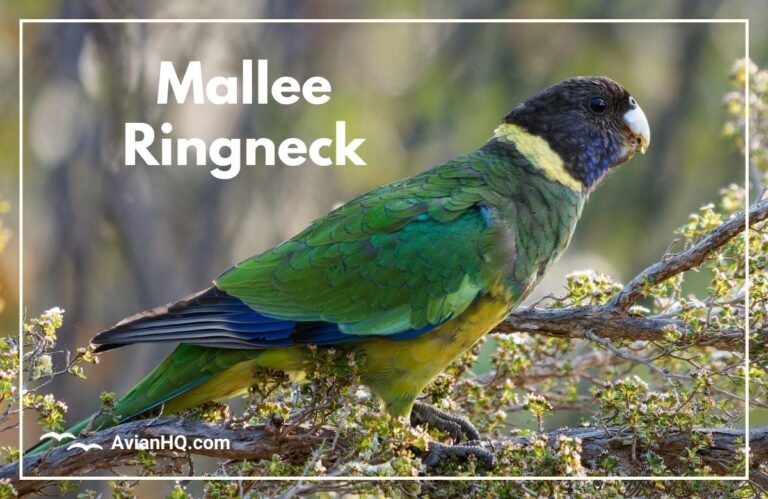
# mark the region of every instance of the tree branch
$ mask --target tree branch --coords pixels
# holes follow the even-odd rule
[[[498,333],[522,332],[549,336],[587,339],[588,332],[604,338],[641,340],[650,341],[662,339],[667,330],[689,333],[693,333],[683,321],[666,318],[644,317],[613,308],[607,305],[601,306],[586,306],[547,310],[527,307],[520,307],[509,315],[493,332]],[[711,346],[722,350],[735,351],[744,351],[744,332],[739,330],[728,330],[711,337],[704,336],[697,339],[696,343],[701,346]]]
[[[668,256],[661,261],[646,268],[626,285],[605,304],[598,306],[586,306],[547,310],[528,307],[521,307],[514,311],[493,331],[497,333],[521,332],[559,337],[586,338],[591,334],[604,338],[621,338],[650,341],[662,339],[665,332],[671,329],[683,333],[693,334],[692,330],[682,321],[661,317],[644,317],[632,313],[627,310],[642,297],[645,290],[683,272],[700,266],[709,255],[745,231],[745,215],[741,212],[712,231],[687,250]],[[696,344],[731,351],[742,351],[744,347],[744,332],[739,330],[720,331],[716,336],[700,336],[695,339]],[[749,226],[768,219],[768,198],[751,205],[749,212]],[[760,335],[768,342],[768,331],[763,331]]]
[[[645,289],[658,284],[680,273],[691,269],[700,266],[709,255],[745,230],[745,214],[741,212],[730,220],[725,222],[709,233],[699,241],[688,249],[679,253],[671,255],[659,262],[647,268],[626,285],[622,291],[615,295],[608,303],[609,307],[625,310],[643,296]],[[768,200],[762,200],[752,205],[749,209],[749,222],[751,226],[768,218]]]
[[[183,437],[188,445],[187,452],[168,450],[153,450],[154,457],[187,460],[190,455],[208,456],[222,460],[254,460],[271,459],[276,453],[284,460],[295,463],[305,463],[317,446],[337,438],[338,433],[329,427],[314,429],[286,425],[280,428],[267,426],[235,427],[219,426],[188,419],[174,418],[161,418],[150,420],[134,421],[101,431],[77,442],[85,444],[100,444],[104,449],[87,451],[77,448],[69,450],[66,444],[56,447],[45,453],[24,457],[24,476],[79,476],[136,464],[138,451],[111,447],[118,436],[123,442],[145,438],[158,444],[160,438]],[[560,436],[581,440],[581,464],[588,469],[599,469],[601,460],[608,454],[617,462],[617,474],[630,476],[647,473],[633,456],[632,444],[624,443],[624,437],[628,435],[622,428],[564,428],[546,432],[548,445],[556,450]],[[695,430],[712,436],[711,446],[698,452],[703,464],[709,466],[714,475],[727,475],[729,466],[744,459],[740,452],[745,434],[743,430],[720,428]],[[693,446],[690,432],[678,429],[669,429],[662,444],[650,448],[662,458],[670,470],[679,472],[680,463],[679,458],[685,448]],[[756,464],[768,460],[768,426],[750,430],[750,443],[753,460],[753,479],[768,484],[768,479],[756,469]],[[20,494],[28,494],[39,490],[56,480],[19,481],[18,476],[18,462],[0,468],[0,479],[9,480]],[[497,453],[506,446],[527,446],[541,434],[528,436],[515,436],[502,440],[487,441],[482,444],[487,450]],[[192,449],[192,442],[198,439],[228,439],[228,449]]]

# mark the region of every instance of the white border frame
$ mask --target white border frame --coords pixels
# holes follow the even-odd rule
[[[749,363],[749,339],[750,335],[749,294],[745,295],[745,412],[744,416],[745,434],[745,476],[621,476],[589,477],[539,476],[477,476],[469,477],[447,476],[410,476],[378,477],[356,476],[261,476],[254,477],[232,476],[90,476],[24,476],[23,471],[23,369],[24,284],[23,263],[23,183],[24,146],[23,133],[24,128],[23,101],[23,24],[257,24],[533,24],[740,24],[744,25],[745,60],[749,62],[749,19],[395,19],[173,19],[23,19],[19,20],[19,245],[19,410],[19,479],[35,481],[65,480],[92,481],[134,480],[159,481],[361,481],[593,481],[749,481],[750,462],[749,455],[750,428]],[[749,146],[750,141],[749,118],[749,73],[746,67],[744,88],[745,102],[745,171],[746,207],[749,208]],[[749,213],[745,208],[745,283],[750,284],[749,263]]]

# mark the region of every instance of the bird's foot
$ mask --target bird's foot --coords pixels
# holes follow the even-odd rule
[[[446,458],[455,457],[461,460],[466,460],[473,456],[484,469],[489,470],[493,468],[495,461],[495,455],[481,447],[481,442],[474,440],[462,444],[450,445],[442,444],[434,441],[429,443],[428,451],[423,461],[426,468],[433,468],[439,464],[439,462]]]
[[[432,468],[445,458],[455,457],[462,460],[468,459],[473,455],[485,469],[491,469],[494,464],[494,455],[483,448],[480,439],[480,434],[471,422],[463,417],[447,413],[425,403],[416,401],[411,412],[411,425],[427,424],[436,429],[448,433],[453,441],[454,446],[433,441],[429,443],[428,450],[423,462],[427,468]],[[468,440],[461,444],[462,436],[466,436]]]
[[[480,434],[471,422],[465,418],[447,413],[425,403],[417,401],[413,406],[410,419],[412,425],[427,424],[434,428],[449,434],[454,443],[459,443],[462,439],[462,435],[465,435],[469,441],[480,441]]]

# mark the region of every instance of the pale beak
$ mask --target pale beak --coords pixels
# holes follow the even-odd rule
[[[650,128],[646,116],[634,98],[630,97],[630,110],[624,114],[623,118],[633,135],[633,142],[634,148],[644,154],[649,146],[650,140]]]

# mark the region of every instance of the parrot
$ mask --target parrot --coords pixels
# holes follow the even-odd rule
[[[290,374],[301,373],[309,358],[309,349],[328,348],[365,357],[359,378],[392,417],[410,418],[411,424],[430,424],[450,432],[456,443],[465,433],[471,442],[480,439],[477,430],[464,418],[444,412],[417,400],[423,389],[453,361],[506,318],[531,291],[567,247],[588,197],[608,174],[650,145],[650,130],[646,116],[634,97],[620,84],[605,76],[578,76],[553,84],[512,108],[482,147],[405,179],[379,187],[346,202],[283,243],[235,265],[213,281],[210,287],[175,302],[130,316],[91,339],[97,353],[136,343],[176,343],[176,349],[139,383],[116,401],[110,415],[97,413],[67,430],[76,435],[85,429],[98,430],[148,415],[153,409],[172,414],[246,393],[259,369],[270,369]],[[30,451],[38,452],[52,445],[44,440]]]

